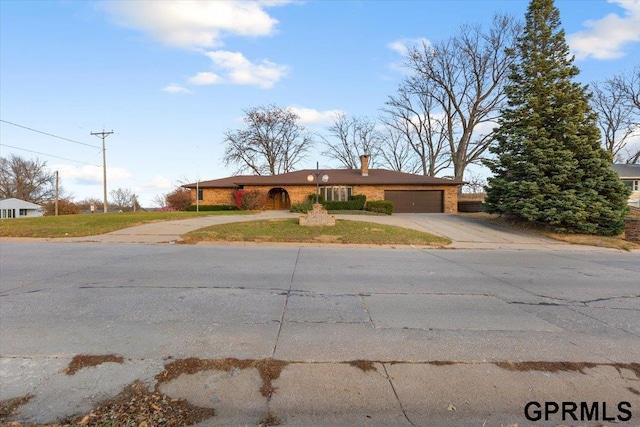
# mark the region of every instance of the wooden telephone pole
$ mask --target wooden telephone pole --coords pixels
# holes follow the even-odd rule
[[[105,132],[104,130],[101,132],[91,132],[91,135],[99,136],[102,140],[103,166],[103,210],[106,214],[108,210],[107,206],[107,176],[106,161],[106,157],[105,140],[107,136],[114,133],[113,131]]]

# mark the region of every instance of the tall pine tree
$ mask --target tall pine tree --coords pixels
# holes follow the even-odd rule
[[[488,180],[486,204],[489,212],[505,214],[525,221],[547,225],[556,231],[611,235],[619,234],[623,228],[628,209],[627,205],[628,191],[611,167],[612,158],[600,145],[600,135],[594,112],[590,108],[587,87],[572,81],[579,73],[570,55],[564,32],[561,27],[559,12],[552,0],[531,0],[527,12],[524,33],[517,43],[518,60],[512,66],[506,90],[508,103],[502,112],[495,138],[497,143],[491,150],[496,159],[486,163],[495,176]]]

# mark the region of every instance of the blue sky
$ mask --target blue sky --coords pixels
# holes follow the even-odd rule
[[[422,39],[436,41],[448,38],[464,23],[489,24],[493,13],[508,13],[523,21],[528,1],[441,0],[437,1],[299,1],[271,0],[262,2],[188,1],[26,1],[0,0],[0,119],[0,151],[3,157],[13,153],[46,161],[49,167],[60,172],[61,185],[77,199],[102,198],[101,140],[89,133],[114,130],[107,140],[108,189],[129,188],[139,195],[142,206],[152,206],[155,195],[170,191],[180,180],[212,179],[230,175],[234,171],[222,165],[224,131],[240,128],[243,109],[270,104],[294,108],[310,131],[324,132],[336,112],[374,119],[403,78],[402,57],[396,46]],[[555,0],[583,83],[610,78],[616,73],[628,72],[640,62],[640,0]],[[338,167],[321,156],[320,144],[300,167]],[[90,147],[31,131],[5,122],[9,122],[96,147]]]

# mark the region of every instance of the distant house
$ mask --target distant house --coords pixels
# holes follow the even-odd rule
[[[42,216],[44,212],[41,206],[30,202],[14,198],[9,198],[5,199],[0,199],[0,218],[3,219],[23,218],[30,217],[37,217]]]
[[[636,164],[613,164],[613,168],[626,186],[630,188],[632,192],[628,202],[630,206],[640,207],[640,165]]]
[[[354,195],[365,195],[368,201],[379,200],[391,200],[394,204],[394,213],[457,213],[458,187],[464,183],[460,181],[399,172],[383,169],[368,169],[369,156],[361,156],[361,169],[322,169],[320,174],[329,176],[327,182],[320,182],[319,190],[324,199],[330,201],[345,201]],[[271,210],[289,209],[292,204],[308,202],[308,196],[317,193],[316,181],[309,181],[309,176],[314,176],[315,168],[276,175],[262,175],[236,176],[182,185],[191,190],[191,201],[195,204],[196,196],[201,204],[214,205],[226,205],[233,204],[233,192],[240,189],[248,191],[258,190],[263,192],[268,196],[264,208]]]

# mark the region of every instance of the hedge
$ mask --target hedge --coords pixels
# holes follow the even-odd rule
[[[199,205],[197,210],[197,206],[192,204],[192,205],[187,206],[186,211],[197,211],[195,210],[204,211],[225,211],[238,210],[235,206],[229,205]]]
[[[291,205],[290,210],[290,212],[297,213],[307,213],[307,212],[312,210],[313,208],[312,204],[310,203],[298,203],[300,204],[295,204]]]
[[[323,207],[327,210],[363,210],[366,202],[366,195],[352,195],[349,201],[325,201],[321,194],[319,200]],[[315,203],[315,195],[309,195],[308,198],[311,203]]]
[[[370,201],[366,203],[365,209],[368,211],[390,215],[393,213],[393,202],[386,200],[381,200],[379,201]]]

